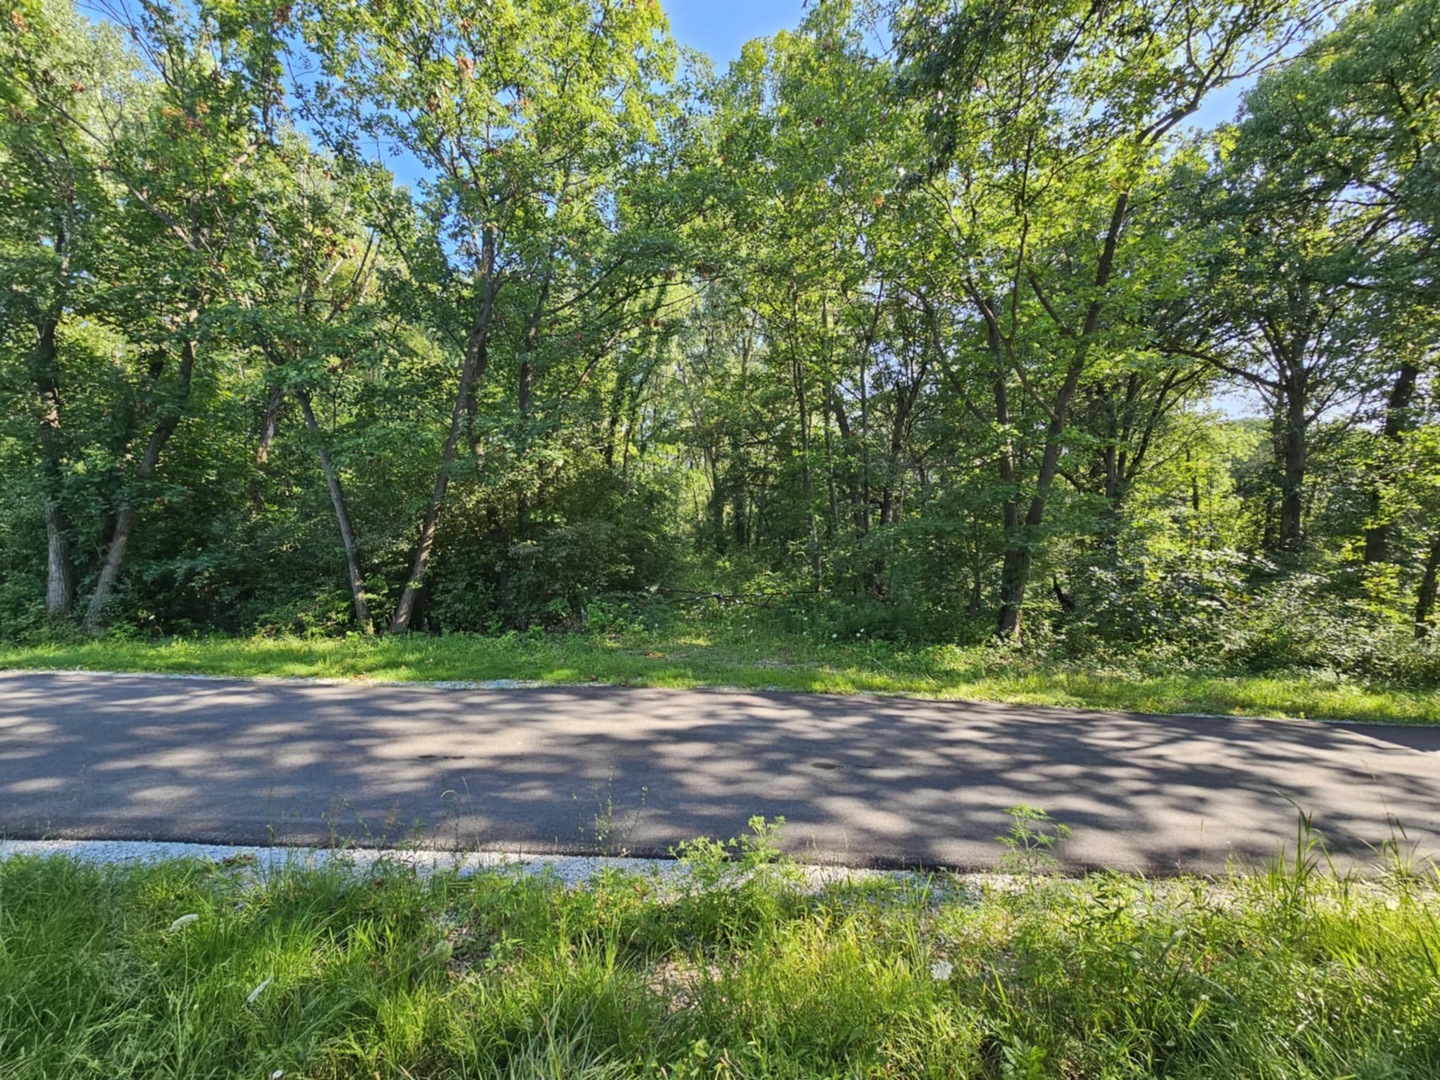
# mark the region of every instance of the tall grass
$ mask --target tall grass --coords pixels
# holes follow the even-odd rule
[[[1440,930],[1435,878],[1398,871],[1364,884],[1318,873],[1310,856],[1253,877],[1157,882],[1113,874],[1067,882],[1037,873],[987,886],[945,881],[875,881],[808,890],[760,838],[735,861],[711,841],[687,848],[692,873],[681,886],[607,872],[578,887],[511,872],[421,877],[404,868],[253,871],[194,862],[107,869],[56,859],[15,858],[0,865],[0,1072],[9,1080],[141,1077],[815,1077],[1440,1077]]]

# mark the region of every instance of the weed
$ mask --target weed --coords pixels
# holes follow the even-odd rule
[[[603,796],[598,785],[592,785],[594,808],[588,828],[583,821],[578,827],[582,840],[588,838],[597,856],[625,857],[628,853],[627,842],[637,826],[648,797],[648,787],[641,787],[636,805],[617,822],[614,789],[615,774],[613,768],[608,775]],[[574,800],[578,806],[579,798],[575,795]]]
[[[1004,811],[1011,819],[1011,824],[1003,835],[995,839],[1007,849],[998,865],[1002,872],[1030,877],[1059,871],[1060,864],[1054,853],[1055,849],[1071,837],[1073,831],[1066,825],[1054,822],[1045,810],[1020,803]]]

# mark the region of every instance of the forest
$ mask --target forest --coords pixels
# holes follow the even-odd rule
[[[1136,654],[1239,671],[1318,670],[1405,686],[1440,685],[1440,359],[1440,5],[1428,0],[814,0],[795,29],[749,43],[726,71],[674,43],[658,0],[95,0],[7,0],[0,49],[0,637],[18,642],[105,636],[585,633],[751,618],[773,637],[1004,646],[1078,657]],[[1216,97],[1237,103],[1228,123],[1196,120]]]

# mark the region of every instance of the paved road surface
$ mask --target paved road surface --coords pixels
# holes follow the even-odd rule
[[[785,816],[787,846],[802,857],[861,865],[935,865],[974,869],[994,864],[1007,807],[1023,802],[1043,807],[1075,830],[1066,857],[1074,868],[1214,871],[1229,859],[1264,860],[1295,840],[1298,807],[1310,813],[1334,849],[1362,861],[1400,825],[1422,852],[1440,854],[1440,729],[1133,715],[882,698],[602,688],[476,690],[0,672],[0,836],[316,844],[342,838],[364,844],[426,842],[535,853],[611,850],[659,854],[686,837],[737,835],[751,815]]]

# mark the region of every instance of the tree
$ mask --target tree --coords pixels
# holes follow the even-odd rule
[[[446,436],[430,497],[424,507],[413,562],[390,624],[392,632],[409,630],[436,542],[438,523],[479,382],[486,374],[503,289],[525,281],[534,286],[523,347],[532,348],[563,251],[564,227],[576,204],[597,205],[614,196],[604,182],[620,162],[640,153],[654,129],[652,113],[672,62],[657,5],[588,0],[542,5],[507,0],[489,6],[482,17],[458,0],[433,4],[420,21],[407,8],[322,0],[305,8],[303,34],[321,60],[322,73],[312,88],[312,117],[335,152],[349,160],[362,160],[366,136],[397,144],[424,167],[432,250],[448,281],[429,318],[460,347],[459,367]],[[516,389],[517,404],[526,412],[534,369],[521,361]]]
[[[991,367],[994,423],[1001,438],[997,471],[1008,493],[1001,508],[1005,537],[998,634],[1018,638],[1031,567],[1070,430],[1070,411],[1097,358],[1116,349],[1117,316],[1155,285],[1146,270],[1157,236],[1141,228],[1137,205],[1161,190],[1173,134],[1213,90],[1253,74],[1275,59],[1305,28],[1305,6],[1282,0],[1255,0],[1237,5],[1195,0],[1176,5],[1144,3],[1105,5],[1057,0],[1032,4],[954,5],[942,0],[920,0],[899,9],[894,29],[905,69],[898,90],[923,109],[932,144],[927,190],[950,229],[950,280],[983,322]]]
[[[22,77],[7,83],[7,100],[0,115],[0,275],[8,284],[0,300],[0,320],[25,341],[25,371],[33,398],[33,424],[39,455],[38,479],[44,510],[47,561],[45,611],[53,618],[69,615],[75,599],[75,571],[65,493],[69,455],[63,417],[66,393],[61,358],[61,325],[70,314],[89,305],[97,254],[95,246],[114,224],[112,196],[100,174],[95,154],[73,126],[47,123],[31,81],[37,69],[42,73],[41,93],[60,102],[69,114],[89,118],[98,110],[100,86],[124,78],[125,59],[112,33],[105,29],[91,31],[66,7],[50,4],[13,17],[0,36],[0,54]]]

